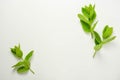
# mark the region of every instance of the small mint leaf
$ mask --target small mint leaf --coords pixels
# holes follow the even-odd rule
[[[20,49],[20,45],[17,45],[19,46],[15,46],[14,48],[11,48],[11,52],[18,58],[22,58],[23,54],[22,50]]]
[[[102,41],[100,35],[95,31],[94,31],[95,43],[96,45],[101,43]]]
[[[110,42],[116,38],[116,36],[112,36],[114,37],[108,38],[102,41],[104,42],[101,43],[105,44],[109,42]]]
[[[16,68],[23,66],[25,64],[23,63],[25,62],[21,61],[19,62],[11,67]]]
[[[102,34],[103,39],[105,39],[111,36],[113,32],[113,28],[108,26],[109,25],[105,26],[104,30],[103,31],[103,36]]]
[[[25,60],[28,60],[29,61],[31,57],[32,56],[34,51],[33,50],[29,52],[25,58]]]
[[[24,73],[28,71],[30,69],[28,67],[22,66],[18,68],[17,71],[19,73]]]
[[[85,32],[90,32],[90,26],[86,23],[84,21],[80,21],[83,29]]]
[[[78,14],[78,16],[81,22],[82,21],[86,23],[89,25],[90,24],[87,18],[81,14]]]

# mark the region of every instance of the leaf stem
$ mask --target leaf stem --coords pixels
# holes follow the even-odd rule
[[[91,36],[93,40],[93,33],[91,31]]]
[[[30,68],[30,71],[34,74],[35,74],[33,70]]]
[[[97,52],[96,50],[93,55],[93,59],[94,58]]]

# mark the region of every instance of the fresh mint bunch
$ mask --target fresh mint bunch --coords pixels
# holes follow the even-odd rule
[[[23,60],[23,52],[20,47],[20,43],[19,45],[14,47],[15,48],[11,48],[11,51],[15,57],[17,57],[20,61],[11,67],[14,68],[16,70],[17,70],[18,73],[24,73],[28,71],[29,69],[34,75],[34,71],[30,68],[31,63],[30,65],[30,60],[32,56],[34,51],[33,50],[28,53]]]
[[[78,16],[80,20],[80,22],[84,31],[90,33],[91,33],[91,34],[93,38],[93,32],[96,26],[97,22],[96,20],[95,22],[96,16],[95,5],[92,6],[91,4],[88,6],[82,7],[82,14],[79,13]]]
[[[103,45],[115,39],[116,37],[117,36],[112,36],[113,30],[113,28],[108,26],[107,24],[103,30],[102,35],[102,37],[100,36],[98,32],[95,31],[95,28],[98,22],[99,21],[94,20],[96,19],[96,16],[95,5],[88,4],[90,5],[82,7],[82,12],[81,10],[82,14],[80,12],[78,15],[79,20],[80,18],[80,22],[84,31],[85,32],[90,33],[92,37],[94,40],[95,44],[94,49],[95,51],[93,55],[93,59],[95,56],[97,51],[99,51],[102,47]]]

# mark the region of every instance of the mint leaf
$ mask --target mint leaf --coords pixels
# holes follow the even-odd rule
[[[11,48],[11,52],[18,58],[22,58],[23,54],[22,50],[20,48],[20,43],[19,45],[14,47],[15,48]]]
[[[22,66],[18,68],[17,71],[19,73],[24,73],[28,71],[30,69],[28,67]]]
[[[86,8],[82,8],[82,11],[83,15],[89,18],[90,17],[89,14],[90,14],[87,8],[85,7]]]
[[[90,26],[86,23],[84,21],[80,21],[83,29],[85,32],[90,32]]]
[[[88,24],[89,25],[90,24],[87,18],[81,14],[78,14],[79,19],[84,22]]]
[[[21,61],[19,62],[11,67],[16,68],[23,66],[25,64],[23,63],[25,62]]]
[[[111,36],[113,32],[113,28],[108,26],[109,25],[106,25],[103,31],[103,36],[102,34],[103,39],[105,39]]]
[[[90,5],[90,20],[89,18],[91,25],[93,23],[96,18],[95,5],[94,6]]]
[[[104,42],[101,43],[105,44],[109,42],[110,42],[116,38],[116,36],[112,36],[114,37],[108,38],[102,41]]]
[[[96,45],[101,43],[102,41],[100,35],[95,31],[94,31],[95,43]]]
[[[32,56],[34,51],[33,50],[29,52],[25,58],[25,60],[29,61],[31,57]]]
[[[107,24],[104,28],[102,33],[105,34],[106,31],[109,27]]]

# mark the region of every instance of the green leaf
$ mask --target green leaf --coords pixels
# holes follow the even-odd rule
[[[29,52],[25,58],[25,60],[28,60],[29,61],[31,57],[32,56],[34,51],[33,50]]]
[[[82,20],[83,22],[88,24],[89,25],[90,24],[87,18],[81,14],[78,14],[78,16],[81,22]]]
[[[92,24],[96,18],[96,13],[97,12],[93,11],[92,16],[90,18],[90,23]]]
[[[82,12],[84,15],[85,16],[88,18],[90,17],[89,13],[87,9],[88,8],[82,8]]]
[[[95,42],[96,45],[101,43],[102,41],[99,34],[95,31],[94,30]]]
[[[110,42],[116,38],[116,36],[112,36],[114,37],[108,38],[102,41],[104,42],[101,43],[105,44],[109,42]]]
[[[21,61],[16,64],[11,67],[15,68],[20,67],[24,65],[24,63],[25,62]]]
[[[99,44],[95,46],[94,49],[95,51],[99,51],[102,47],[102,44]]]
[[[20,45],[17,45],[19,46],[15,46],[14,48],[11,48],[11,52],[18,58],[22,58],[23,54],[22,50],[20,49]]]
[[[14,51],[17,51],[13,48],[11,48],[11,51],[15,56],[16,52]]]
[[[108,27],[108,25],[106,26],[105,27],[103,31],[103,36],[102,34],[103,39],[105,39],[111,36],[113,32],[113,28],[112,27]]]
[[[90,13],[91,24],[95,19],[96,17],[95,6],[95,5],[94,5],[91,10]]]
[[[104,28],[102,33],[104,34],[109,27],[107,24]]]
[[[26,68],[27,67],[28,67],[30,71],[34,74],[34,72],[30,67],[30,62],[28,60],[24,60]]]
[[[22,58],[23,54],[23,53],[20,48],[16,48],[16,56],[20,58]]]
[[[30,67],[30,61],[26,60],[24,60],[24,64],[26,67]]]
[[[94,41],[96,45],[100,44],[95,38]]]
[[[90,32],[90,26],[86,23],[82,21],[80,21],[83,29],[85,32]]]
[[[30,65],[30,62],[26,60],[23,60],[12,66],[14,68],[18,68],[22,66],[28,67],[29,69]]]
[[[19,73],[24,73],[28,71],[30,69],[28,67],[22,66],[18,68],[17,71]]]

